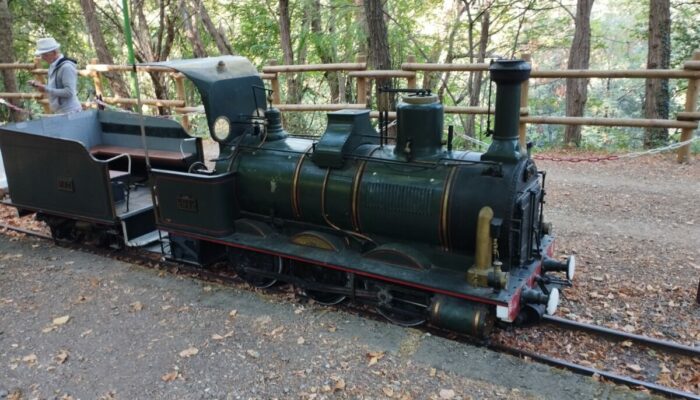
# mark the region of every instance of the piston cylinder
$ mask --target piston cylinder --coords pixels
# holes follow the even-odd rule
[[[482,338],[487,336],[493,328],[495,322],[495,318],[492,311],[488,306],[461,299],[440,295],[434,296],[429,310],[430,320],[433,325],[449,330],[469,335],[478,338]]]

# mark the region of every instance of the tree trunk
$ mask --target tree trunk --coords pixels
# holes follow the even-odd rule
[[[8,5],[8,0],[0,0],[0,29],[5,33],[0,36],[0,63],[14,63],[14,57],[12,27],[12,17]],[[17,92],[17,88],[16,71],[9,69],[2,69],[2,77],[5,92]],[[10,109],[10,120],[15,122],[23,120],[25,116],[21,113]],[[17,100],[9,100],[12,104],[17,105]]]
[[[647,69],[668,69],[670,65],[671,43],[670,29],[671,27],[670,0],[650,0],[649,13]],[[645,86],[645,117],[652,119],[668,119],[670,98],[668,79],[647,79]],[[665,144],[668,138],[667,128],[646,128],[644,139],[644,148],[650,148]]]
[[[102,33],[102,28],[97,16],[94,0],[80,0],[81,7],[86,21],[92,43],[95,49],[98,61],[103,64],[114,64],[114,60],[108,48]],[[120,97],[130,98],[129,91],[126,84],[123,79],[121,74],[112,72],[104,72],[103,74],[107,79],[114,94]]]
[[[391,69],[391,65],[390,50],[388,40],[388,33],[384,18],[384,14],[383,5],[381,0],[365,0],[365,14],[367,19],[368,35],[368,62],[371,67],[376,70],[387,70]],[[386,95],[379,95],[379,87],[391,87],[391,79],[376,79],[376,90],[377,106],[379,110],[389,110],[393,105],[393,97]]]
[[[354,0],[355,8],[355,21],[358,25],[362,34],[359,42],[357,45],[359,54],[366,55],[368,50],[367,47],[367,39],[369,36],[368,32],[367,19],[365,13],[365,0]]]
[[[311,31],[316,36],[315,45],[317,53],[322,63],[329,64],[336,62],[333,56],[334,53],[331,45],[326,45],[322,38],[324,34],[322,27],[321,14],[321,4],[320,0],[313,0],[311,16]],[[329,84],[332,104],[340,101],[340,94],[338,73],[334,71],[327,71],[323,73]],[[333,18],[332,13],[329,17],[331,21],[329,21],[329,35],[333,35],[334,30],[332,22]]]
[[[283,53],[284,63],[286,65],[294,65],[294,57],[291,36],[291,24],[289,10],[289,0],[279,0],[278,5],[279,18],[280,38]],[[287,88],[286,103],[291,104],[296,104],[300,102],[297,76],[293,73],[289,73],[286,77]]]
[[[174,29],[174,25],[175,17],[172,16],[176,10],[168,9],[170,3],[163,0],[159,0],[158,5],[159,9],[160,23],[155,34],[157,39],[156,44],[152,42],[148,23],[146,18],[144,9],[146,5],[144,0],[140,0],[133,3],[132,10],[132,28],[134,35],[136,58],[143,62],[161,61],[167,59],[172,48],[175,34]],[[152,80],[156,97],[160,99],[167,99],[167,89],[162,73],[155,72],[149,74]],[[168,109],[164,107],[158,107],[159,114],[164,115],[168,113]]]
[[[483,63],[485,59],[489,37],[490,15],[488,11],[485,11],[482,15],[478,52],[476,62],[479,63]],[[475,71],[470,75],[471,85],[469,105],[472,106],[478,106],[479,104],[482,85],[483,75],[482,71]],[[465,128],[465,134],[470,137],[475,137],[475,115],[468,115],[467,124]]]
[[[574,36],[569,54],[568,69],[588,69],[590,57],[590,38],[591,34],[590,21],[590,15],[594,0],[578,0],[577,5]],[[587,91],[588,79],[582,78],[569,78],[566,82],[566,116],[582,116],[587,99]],[[581,126],[566,126],[564,142],[565,146],[580,146],[581,142]]]
[[[180,0],[179,6],[183,21],[185,34],[192,45],[193,53],[197,58],[202,58],[207,57],[207,52],[201,40],[199,33],[197,29],[196,20],[191,13],[185,0]]]
[[[197,3],[199,14],[205,27],[214,40],[216,44],[218,50],[220,54],[227,54],[229,55],[234,54],[233,50],[230,44],[226,39],[224,35],[217,29],[213,23],[205,6],[201,0],[197,0]]]

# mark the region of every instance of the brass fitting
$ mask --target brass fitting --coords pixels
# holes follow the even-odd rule
[[[485,206],[480,211],[478,216],[474,266],[467,271],[467,282],[474,286],[486,287],[490,286],[499,289],[505,287],[507,280],[507,274],[501,271],[501,262],[497,260],[493,261],[494,254],[498,256],[497,244],[497,240],[491,238],[491,224],[494,214],[491,207]]]

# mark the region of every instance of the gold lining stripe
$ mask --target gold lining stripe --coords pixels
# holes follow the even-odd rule
[[[295,218],[301,218],[301,213],[298,190],[299,188],[299,182],[300,172],[304,161],[311,150],[313,146],[309,146],[309,147],[299,159],[297,163],[293,177],[292,183],[291,194],[291,200],[293,213]]]
[[[326,172],[321,190],[321,213],[324,220],[330,227],[338,231],[342,231],[342,229],[331,222],[326,213],[326,209],[325,205],[326,201],[326,191],[327,185],[331,171],[328,167]]]
[[[363,177],[367,162],[367,160],[363,160],[358,168],[358,170],[354,178],[352,196],[351,213],[353,228],[356,232],[362,232],[360,221],[359,206],[359,201],[362,177]],[[368,153],[367,157],[371,157],[375,152],[381,148],[381,146],[377,146]]]
[[[358,209],[359,187],[361,180],[366,164],[366,160],[361,161],[354,178],[353,183],[352,199],[351,208],[351,212],[353,228],[356,232],[360,232],[360,229],[358,217]]]
[[[449,237],[449,223],[448,219],[449,211],[449,200],[451,192],[453,178],[456,172],[456,167],[452,166],[448,174],[443,191],[441,209],[441,214],[439,226],[439,235],[444,250],[447,251],[451,248]]]
[[[478,337],[478,327],[481,317],[481,311],[477,311],[473,322],[473,335],[476,337]]]

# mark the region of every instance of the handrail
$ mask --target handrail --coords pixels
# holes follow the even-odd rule
[[[110,163],[118,159],[126,157],[127,159],[127,174],[131,176],[131,168],[132,164],[131,157],[128,153],[123,153],[108,159],[104,160],[97,160],[100,162],[108,165]]]

